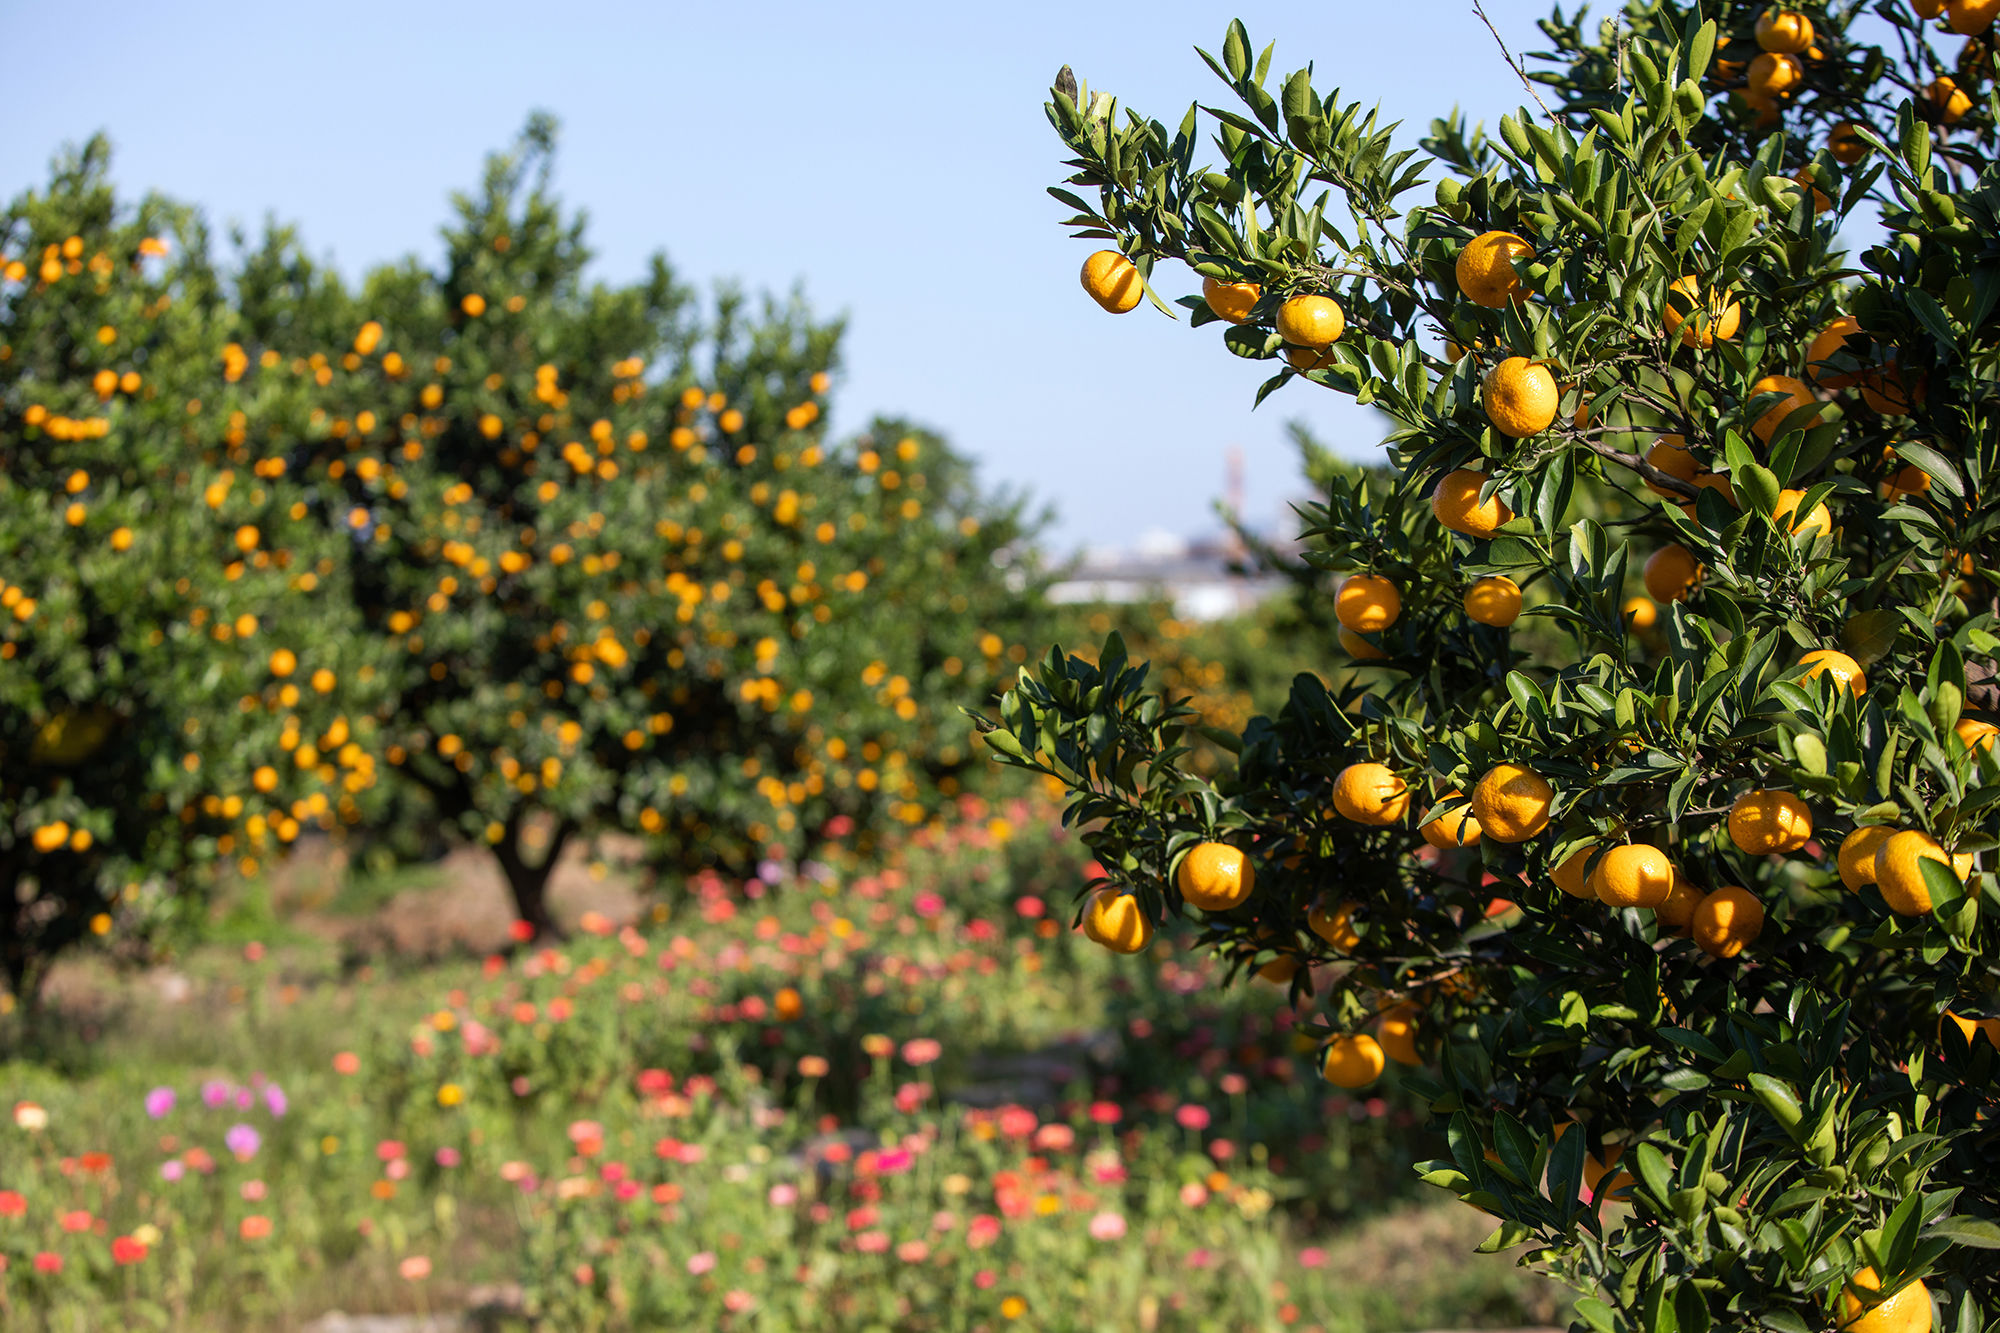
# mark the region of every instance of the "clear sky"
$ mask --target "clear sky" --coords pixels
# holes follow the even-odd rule
[[[45,54],[8,62],[9,121],[0,133],[0,197],[44,181],[51,152],[102,128],[115,142],[114,176],[124,191],[155,188],[202,205],[216,224],[284,219],[349,274],[412,251],[434,257],[450,189],[475,185],[484,152],[507,144],[534,108],[561,118],[558,189],[588,212],[601,277],[636,277],[649,253],[663,248],[686,279],[804,290],[817,307],[851,317],[833,426],[853,430],[876,410],[905,412],[940,428],[981,461],[986,479],[1026,487],[1058,509],[1053,545],[1126,544],[1153,528],[1189,535],[1213,529],[1228,445],[1245,449],[1251,519],[1275,526],[1301,485],[1284,423],[1301,418],[1332,444],[1359,453],[1380,439],[1379,417],[1303,382],[1250,410],[1261,367],[1223,353],[1214,327],[1195,332],[1144,307],[1121,319],[1102,314],[1078,287],[1077,269],[1096,244],[1069,239],[1045,187],[1058,181],[1061,147],[1040,109],[1059,66],[1167,121],[1223,91],[1192,48],[1216,50],[1232,11],[1260,45],[1275,38],[1274,75],[1314,61],[1317,81],[1418,128],[1457,104],[1487,120],[1526,99],[1466,1],[1103,5],[539,4],[348,3],[338,6],[0,1],[0,31],[9,50]],[[1488,0],[1488,10],[1515,51],[1537,48],[1545,0]],[[1180,269],[1162,272],[1168,295],[1194,290],[1198,280]]]

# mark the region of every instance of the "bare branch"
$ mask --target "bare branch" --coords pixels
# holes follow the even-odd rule
[[[1499,46],[1506,62],[1515,72],[1543,112],[1552,122],[1555,118],[1554,114],[1542,99],[1520,64],[1514,58],[1489,17],[1484,10],[1482,0],[1472,0],[1473,11],[1487,27]]]

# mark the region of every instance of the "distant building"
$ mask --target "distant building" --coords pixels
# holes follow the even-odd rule
[[[1169,602],[1177,618],[1198,621],[1216,620],[1245,612],[1283,588],[1287,580],[1276,575],[1233,572],[1244,567],[1244,554],[1233,534],[1189,540],[1161,531],[1146,533],[1132,549],[1087,548],[1065,578],[1049,588],[1049,600],[1060,603],[1101,603],[1126,604],[1158,600]]]

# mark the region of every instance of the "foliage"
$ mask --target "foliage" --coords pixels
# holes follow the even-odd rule
[[[1188,770],[1189,710],[1154,696],[1116,638],[1094,664],[1055,651],[1006,699],[988,741],[1005,761],[1061,778],[1114,891],[1135,894],[1152,920],[1195,916],[1205,945],[1236,966],[1296,971],[1300,1007],[1355,1035],[1386,1005],[1416,1005],[1431,1102],[1452,1147],[1425,1177],[1500,1218],[1491,1247],[1521,1243],[1583,1291],[1582,1325],[1604,1329],[1826,1328],[1866,1267],[1888,1293],[1921,1278],[1948,1328],[2000,1328],[2000,1149],[1994,1095],[2000,1008],[2000,884],[1991,865],[2000,777],[1990,746],[2000,452],[2000,195],[1989,31],[1948,61],[1904,4],[1876,5],[1893,50],[1854,36],[1860,5],[1806,6],[1814,32],[1797,53],[1757,49],[1761,5],[1632,3],[1588,44],[1579,20],[1550,20],[1556,109],[1506,116],[1496,136],[1440,120],[1417,151],[1301,70],[1266,88],[1271,59],[1234,23],[1209,64],[1241,108],[1192,107],[1177,128],[1129,114],[1063,72],[1048,110],[1075,172],[1056,194],[1079,234],[1116,244],[1150,280],[1160,260],[1183,259],[1214,293],[1177,303],[1236,355],[1276,363],[1259,399],[1307,380],[1375,405],[1394,419],[1388,478],[1335,478],[1309,519],[1313,566],[1385,579],[1401,593],[1398,616],[1371,583],[1342,584],[1341,621],[1382,659],[1350,682],[1299,677],[1282,710],[1241,730],[1233,770],[1209,779]],[[1219,839],[1250,854],[1256,888],[1239,907],[1197,913],[1176,878],[1188,848]],[[1491,576],[1519,584],[1534,638],[1460,614],[1468,583]],[[1299,295],[1335,298],[1347,329],[1331,346],[1286,346],[1279,315]],[[1866,828],[1935,838],[1940,858],[1893,868],[1835,853]],[[1473,849],[1437,845],[1414,828],[1465,791],[1485,835]],[[1374,816],[1337,777],[1362,762],[1407,793]],[[1453,471],[1471,472],[1466,504],[1504,504],[1489,525],[1425,503]],[[1850,267],[1836,228],[1873,207],[1886,234]],[[1632,895],[1607,857],[1623,845],[1661,871]],[[1779,788],[1811,822],[1749,827]],[[1644,554],[1669,552],[1644,578],[1655,601],[1629,602]],[[1435,166],[1434,204],[1399,203]],[[1196,166],[1205,117],[1223,164]]]

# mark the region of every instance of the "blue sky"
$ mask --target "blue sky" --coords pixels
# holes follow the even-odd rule
[[[1214,328],[1194,332],[1145,308],[1119,319],[1101,313],[1078,288],[1077,269],[1094,244],[1069,239],[1043,187],[1057,182],[1061,149],[1040,108],[1059,66],[1168,121],[1221,89],[1191,48],[1217,49],[1232,11],[1259,44],[1276,39],[1275,73],[1314,61],[1317,81],[1418,128],[1456,103],[1488,120],[1525,99],[1466,0],[1408,0],[1404,3],[1063,5],[392,5],[353,0],[337,11],[282,5],[0,3],[0,26],[13,50],[61,54],[11,63],[8,125],[0,136],[0,197],[40,182],[56,146],[107,130],[121,189],[157,188],[204,206],[213,222],[259,225],[267,212],[299,224],[309,246],[351,274],[411,251],[434,256],[450,189],[475,184],[484,152],[508,143],[531,109],[548,108],[563,122],[557,187],[588,212],[602,277],[635,277],[650,252],[663,248],[687,279],[804,290],[817,307],[852,319],[833,426],[852,430],[876,410],[905,412],[940,428],[981,461],[986,479],[1028,488],[1059,510],[1052,544],[1127,543],[1152,528],[1192,535],[1212,528],[1228,445],[1244,448],[1252,520],[1291,527],[1282,505],[1301,491],[1285,422],[1301,418],[1333,445],[1361,453],[1380,439],[1379,417],[1325,390],[1299,383],[1251,412],[1260,369],[1223,353]],[[1489,0],[1487,8],[1514,50],[1536,47],[1544,0]],[[1165,273],[1170,294],[1195,289],[1191,274]]]

